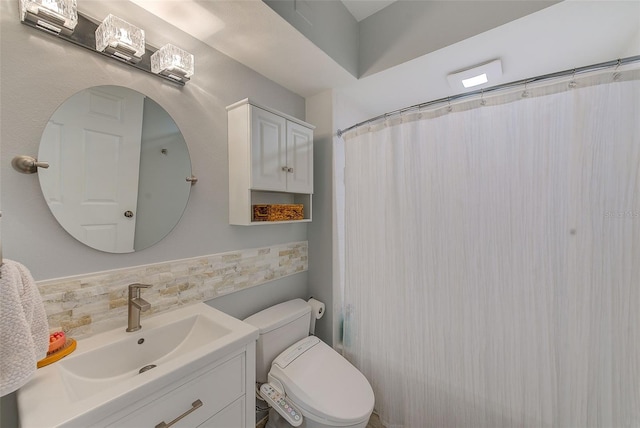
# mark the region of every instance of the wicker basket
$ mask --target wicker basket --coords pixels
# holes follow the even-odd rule
[[[253,221],[283,221],[300,220],[304,219],[304,211],[303,204],[262,204],[258,205],[253,205]]]

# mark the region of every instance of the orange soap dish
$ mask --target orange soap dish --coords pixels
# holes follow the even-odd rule
[[[76,348],[77,344],[75,340],[71,338],[67,338],[63,346],[57,350],[50,353],[43,359],[37,362],[37,368],[43,367],[53,363],[68,355],[73,352]]]

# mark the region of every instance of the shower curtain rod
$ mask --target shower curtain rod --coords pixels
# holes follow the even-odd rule
[[[617,67],[640,61],[640,55],[629,57],[586,66],[543,75],[511,82],[473,91],[459,94],[438,99],[422,103],[385,113],[355,124],[343,130],[337,129],[337,136],[341,138],[344,133],[368,123],[416,109],[419,109],[437,104],[453,101],[469,97],[528,84],[534,82],[538,82],[551,79],[604,69],[613,67]]]

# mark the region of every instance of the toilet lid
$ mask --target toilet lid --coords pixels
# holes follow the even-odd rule
[[[357,424],[370,417],[374,404],[374,395],[371,387],[366,378],[352,365],[347,360],[326,344],[312,335],[293,345],[279,355],[273,362],[270,375],[282,383],[287,396],[303,411],[303,415],[319,422],[328,422],[336,426]]]

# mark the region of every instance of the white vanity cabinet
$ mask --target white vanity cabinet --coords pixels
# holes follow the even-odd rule
[[[154,427],[184,427],[253,428],[255,424],[255,374],[257,329],[202,302],[184,306],[146,318],[142,329],[128,333],[123,325],[115,329],[78,340],[76,350],[70,355],[37,370],[32,379],[18,390],[18,409],[21,428],[54,427],[58,428],[113,427],[123,428]]]
[[[249,100],[245,99],[228,107],[229,196],[230,200],[230,224],[241,225],[272,224],[268,222],[252,222],[252,204],[304,204],[304,219],[291,222],[311,221],[311,202],[313,190],[313,132],[314,126],[270,108],[258,105]]]
[[[165,389],[107,418],[99,425],[113,428],[130,427],[174,427],[247,428],[255,426],[254,398],[255,364],[255,344],[253,343],[246,348],[211,364],[184,378],[182,383],[178,382],[170,388]]]

